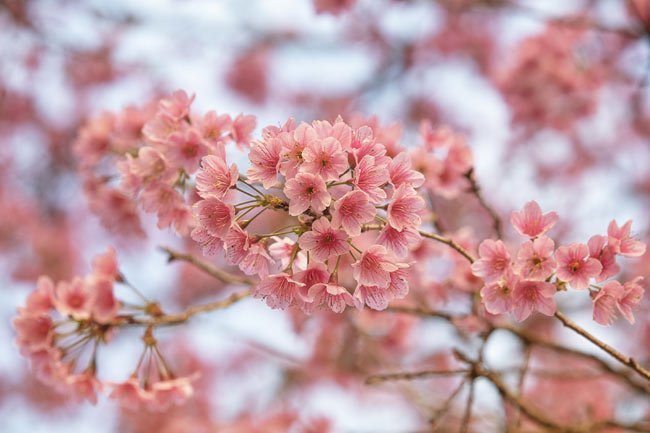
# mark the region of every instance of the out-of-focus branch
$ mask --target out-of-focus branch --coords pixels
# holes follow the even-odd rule
[[[434,377],[443,377],[467,374],[471,371],[470,370],[464,369],[457,369],[453,370],[428,370],[412,372],[402,372],[381,374],[371,375],[366,378],[365,383],[371,385],[392,381],[407,380],[424,379]]]
[[[489,214],[492,219],[493,223],[493,228],[498,238],[503,238],[502,227],[502,223],[501,219],[499,215],[494,208],[487,203],[482,194],[474,173],[474,168],[472,168],[463,176],[469,181],[470,185],[469,192],[474,195],[477,199],[482,208]]]
[[[598,339],[594,336],[578,325],[559,311],[557,311],[554,316],[561,321],[565,326],[571,329],[607,353],[615,359],[633,370],[646,379],[650,381],[650,371],[641,366],[631,357],[624,355],[612,347]]]

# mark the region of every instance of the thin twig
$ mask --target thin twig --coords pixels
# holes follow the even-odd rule
[[[373,385],[391,381],[424,379],[434,377],[445,377],[463,374],[468,374],[470,370],[464,369],[457,369],[453,370],[428,370],[412,372],[402,372],[371,375],[364,382],[369,385]]]
[[[204,272],[225,283],[230,284],[239,284],[251,286],[255,284],[254,280],[250,278],[230,273],[217,268],[214,266],[197,258],[191,254],[179,252],[167,247],[160,247],[161,250],[168,254],[168,263],[177,260],[188,262]]]
[[[493,207],[489,205],[482,195],[481,190],[475,176],[473,167],[463,176],[469,181],[470,185],[469,192],[473,194],[477,199],[482,208],[487,211],[491,218],[492,218],[494,231],[498,238],[503,238],[502,229],[502,223],[501,219],[499,215]]]

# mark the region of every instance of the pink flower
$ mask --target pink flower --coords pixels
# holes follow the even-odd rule
[[[333,204],[332,208],[332,226],[337,228],[341,227],[352,237],[360,235],[362,225],[372,221],[376,214],[376,208],[369,202],[368,197],[365,193],[359,190],[354,190],[347,193]]]
[[[348,236],[346,232],[333,228],[329,220],[324,216],[312,223],[311,231],[304,233],[299,239],[299,244],[302,249],[308,251],[311,257],[316,261],[323,262],[329,258],[342,255],[349,251]]]
[[[97,322],[103,324],[109,323],[116,318],[121,306],[119,301],[115,298],[113,290],[113,281],[102,277],[95,277],[90,279],[87,283],[89,286],[93,297],[92,308],[92,318]]]
[[[401,185],[405,184],[414,188],[418,188],[424,183],[425,179],[423,174],[411,168],[412,165],[411,158],[408,153],[402,152],[393,158],[390,163],[388,168],[391,182],[395,188],[399,188]]]
[[[254,182],[258,182],[262,183],[263,187],[267,189],[278,184],[278,173],[283,142],[278,137],[273,137],[260,142],[254,142],[251,148],[249,155],[251,166],[247,172],[249,179]]]
[[[152,395],[152,399],[149,403],[150,408],[157,411],[162,411],[166,410],[173,405],[180,405],[187,401],[193,394],[192,377],[180,377],[178,378],[168,379],[159,381],[153,384],[150,391]]]
[[[515,265],[515,269],[523,278],[533,280],[538,280],[542,281],[549,277],[554,271],[557,265],[556,261],[553,259],[554,245],[553,240],[546,236],[541,236],[522,244],[517,254],[517,259]]]
[[[223,237],[226,261],[231,265],[238,265],[246,256],[251,243],[250,235],[237,224],[233,224],[224,237]]]
[[[47,314],[32,314],[28,311],[22,310],[18,316],[12,321],[12,325],[17,334],[17,344],[22,349],[24,348],[31,352],[48,349],[52,344],[54,333],[54,327],[52,318]]]
[[[479,246],[479,255],[480,259],[475,261],[471,266],[472,272],[475,276],[482,278],[486,282],[493,282],[499,279],[506,271],[510,266],[510,255],[501,239],[496,241],[489,239],[485,239]]]
[[[201,167],[196,177],[196,188],[199,195],[203,198],[215,197],[222,200],[228,190],[234,186],[239,178],[237,166],[233,164],[228,168],[224,159],[214,155],[208,155],[201,160]]]
[[[295,178],[288,180],[285,186],[284,191],[289,200],[289,215],[296,216],[301,214],[311,207],[315,212],[321,212],[331,204],[331,197],[328,191],[324,180],[320,177],[310,173],[298,173]]]
[[[620,272],[620,268],[616,261],[616,256],[615,249],[607,243],[609,239],[605,236],[599,235],[594,235],[588,240],[589,255],[600,262],[602,266],[602,270],[600,274],[595,277],[597,282],[601,282],[617,274]]]
[[[145,409],[150,407],[153,397],[152,393],[143,389],[140,385],[136,377],[130,377],[128,380],[122,383],[112,384],[113,389],[108,397],[119,401],[120,405],[131,410]]]
[[[92,261],[92,267],[94,275],[105,277],[112,281],[115,281],[119,279],[119,269],[116,255],[116,251],[113,247],[109,247],[105,253],[94,257]]]
[[[209,198],[195,203],[194,210],[201,226],[205,228],[209,234],[215,237],[221,238],[225,237],[233,224],[235,216],[235,211],[233,206],[225,203],[219,199],[215,198]]]
[[[319,283],[314,285],[309,289],[308,294],[309,298],[313,301],[313,307],[324,304],[336,313],[341,313],[345,310],[346,306],[356,306],[355,300],[351,294],[347,290],[347,289],[337,284],[329,284]]]
[[[170,135],[167,142],[168,150],[167,154],[169,162],[174,166],[183,168],[189,174],[194,173],[199,167],[199,162],[208,152],[207,144],[203,139],[200,133],[195,128],[189,128],[182,132],[177,132]]]
[[[309,126],[303,123],[292,133],[282,133],[277,136],[277,138],[282,144],[282,148],[280,162],[280,173],[289,178],[295,177],[299,170],[304,160],[303,157],[303,153],[306,143],[304,136],[305,128]]]
[[[281,238],[274,236],[272,239],[276,241],[269,248],[269,253],[274,260],[279,260],[282,268],[286,268],[288,266],[292,259],[296,243],[295,241],[287,237]],[[302,251],[300,251],[294,260],[294,265],[301,269],[305,268],[307,263],[306,254]]]
[[[604,286],[593,298],[593,320],[602,325],[610,325],[617,319],[617,300],[621,298],[624,290],[622,285],[617,281],[611,281]]]
[[[502,314],[511,310],[513,302],[513,296],[512,294],[520,279],[512,272],[506,272],[503,279],[486,285],[482,288],[480,292],[486,311],[492,314]]]
[[[515,229],[522,235],[534,238],[545,233],[553,227],[558,222],[559,218],[556,212],[550,212],[543,215],[540,207],[535,201],[531,201],[525,204],[524,209],[520,212],[513,212],[511,215],[511,222]]]
[[[625,256],[634,257],[640,256],[644,254],[646,250],[646,245],[641,241],[631,238],[630,234],[632,221],[628,220],[622,227],[619,227],[615,220],[612,220],[608,226],[608,244],[614,248],[615,253]]]
[[[590,278],[598,276],[602,270],[602,266],[600,262],[593,258],[589,257],[589,250],[587,245],[575,243],[568,246],[559,247],[555,255],[558,263],[557,276],[559,279],[570,283],[573,288],[578,289],[584,289],[588,287]]]
[[[421,241],[421,236],[417,230],[413,228],[406,228],[401,231],[399,231],[387,224],[380,232],[376,242],[386,247],[388,251],[394,254],[398,257],[404,257],[408,255],[409,251],[417,246]]]
[[[321,140],[313,140],[306,145],[302,154],[304,161],[299,171],[318,175],[326,181],[339,180],[339,175],[349,168],[347,154],[341,150],[341,144],[334,137],[328,137]]]
[[[97,393],[101,391],[103,387],[102,383],[97,378],[94,373],[90,371],[79,374],[73,374],[66,376],[63,380],[63,384],[65,388],[65,395],[71,397],[75,401],[81,401],[86,400],[95,405],[97,402]]]
[[[231,125],[231,135],[233,139],[239,147],[249,146],[251,139],[251,135],[254,130],[256,126],[256,119],[254,115],[249,115],[239,114],[233,121]]]
[[[376,310],[381,311],[386,309],[390,301],[394,299],[403,299],[408,293],[408,283],[406,279],[406,264],[400,264],[404,267],[390,273],[390,284],[386,287],[382,287],[359,284],[354,293],[354,297],[357,302],[356,307],[360,309],[365,304],[370,308]]]
[[[377,164],[374,156],[366,155],[360,161],[355,168],[352,182],[357,188],[367,194],[371,202],[376,204],[381,203],[387,198],[387,194],[382,187],[389,181],[389,175],[385,164]]]
[[[308,291],[313,285],[321,283],[327,283],[330,278],[330,273],[324,263],[316,262],[311,262],[304,271],[296,272],[293,276],[294,280],[304,284],[300,291],[307,297]]]
[[[401,231],[406,228],[417,228],[422,222],[419,214],[425,206],[425,202],[412,187],[403,184],[395,191],[389,203],[387,210],[387,216],[389,224],[396,229]]]
[[[239,267],[246,275],[256,275],[263,279],[267,277],[271,271],[271,267],[274,262],[273,260],[266,250],[265,246],[261,242],[257,242],[250,245],[244,258],[239,263]]]
[[[554,284],[540,281],[520,280],[516,285],[512,293],[512,311],[514,316],[517,321],[522,321],[527,319],[533,311],[537,311],[545,315],[550,316],[554,315],[556,310],[556,304],[554,298],[556,292],[556,288]]]
[[[276,309],[285,309],[293,305],[303,306],[307,300],[303,298],[300,288],[305,284],[291,278],[291,276],[285,273],[273,274],[264,279],[258,284],[253,293],[253,297],[264,299],[269,307]]]
[[[355,4],[357,0],[314,0],[314,6],[317,14],[328,13],[334,15],[339,15],[348,10],[352,8]]]
[[[391,282],[391,273],[396,272],[398,269],[408,267],[403,263],[398,263],[394,256],[388,253],[385,247],[378,245],[372,245],[363,252],[359,260],[352,265],[354,278],[360,285],[371,286],[376,286],[380,288],[387,288]]]
[[[220,144],[223,140],[223,134],[231,128],[232,120],[229,115],[225,114],[219,115],[213,110],[207,112],[204,116],[194,120],[193,123],[204,139],[212,144]]]
[[[638,283],[644,278],[638,277],[633,280],[625,283],[623,286],[622,296],[617,299],[617,307],[623,316],[630,324],[634,324],[635,320],[633,315],[632,310],[638,306],[644,294],[644,288]]]
[[[90,291],[86,283],[80,278],[76,277],[70,282],[59,282],[56,288],[54,301],[57,311],[64,316],[70,316],[78,320],[90,318],[93,298]]]
[[[189,114],[189,109],[195,98],[196,95],[188,96],[186,92],[182,90],[175,90],[168,98],[162,99],[159,103],[159,108],[162,113],[171,118],[177,121],[181,120]]]
[[[48,276],[42,276],[38,278],[35,290],[31,292],[29,296],[27,297],[25,309],[29,314],[36,314],[47,313],[54,308],[54,283]]]
[[[191,238],[196,242],[197,242],[202,249],[202,254],[205,256],[211,256],[223,252],[224,246],[223,240],[218,237],[211,235],[205,227],[198,226],[193,229],[191,233]]]

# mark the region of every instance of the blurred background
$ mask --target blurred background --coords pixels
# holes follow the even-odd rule
[[[162,414],[131,413],[104,399],[96,407],[69,404],[32,378],[14,343],[10,320],[42,273],[59,280],[87,272],[92,256],[116,244],[123,273],[143,291],[172,310],[220,295],[223,288],[184,264],[167,264],[157,245],[191,248],[171,232],[156,230],[152,216],[141,215],[146,236],[136,240],[107,229],[90,210],[71,145],[89,116],[146,104],[179,88],[196,95],[196,110],[257,116],[259,127],[283,124],[290,116],[299,121],[365,119],[376,124],[384,140],[412,147],[420,144],[418,132],[423,119],[461,131],[474,152],[475,174],[485,197],[504,218],[530,200],[536,200],[545,211],[556,210],[562,218],[559,239],[584,242],[591,234],[604,233],[610,220],[634,220],[635,236],[646,239],[650,225],[650,89],[650,4],[642,0],[302,0],[199,1],[155,0],[128,1],[2,0],[0,4],[0,238],[2,281],[0,292],[0,414],[2,432],[133,432],[286,431],[294,418],[319,433],[327,422],[337,432],[407,433],[419,430],[428,404],[444,400],[438,391],[453,389],[455,382],[429,384],[417,405],[409,386],[386,389],[365,387],[340,352],[320,354],[340,339],[336,329],[326,336],[313,325],[251,299],[160,334],[170,353],[179,353],[183,369],[203,371],[194,402]],[[361,319],[381,326],[367,328],[379,341],[365,351],[385,360],[383,367],[439,361],[437,352],[451,343],[466,344],[447,324],[378,319],[369,314]],[[620,348],[647,358],[650,338],[647,302],[635,328],[626,324],[606,329],[590,321],[590,308],[566,298],[577,319]],[[477,223],[466,215],[478,210],[465,193],[458,191],[432,198],[450,232]],[[119,381],[140,353],[137,334],[124,333],[102,361],[107,379]],[[496,364],[518,349],[504,336],[491,349]],[[486,385],[476,405],[490,411],[497,393]],[[650,274],[648,258],[633,264],[632,274]],[[479,221],[474,228],[479,239],[490,236],[490,227]],[[431,283],[431,303],[442,305],[438,285]],[[240,167],[246,156],[232,154]],[[319,355],[323,371],[314,369]]]

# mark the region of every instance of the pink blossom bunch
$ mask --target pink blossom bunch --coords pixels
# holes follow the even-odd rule
[[[17,335],[16,340],[22,354],[30,360],[32,368],[38,378],[58,391],[76,401],[86,400],[95,405],[99,392],[108,387],[114,387],[111,396],[132,407],[136,403],[151,409],[163,409],[174,403],[182,402],[192,395],[191,377],[176,378],[165,364],[155,345],[155,340],[150,335],[145,340],[146,345],[145,352],[155,359],[147,368],[147,376],[140,384],[137,380],[137,373],[144,369],[146,357],[142,357],[132,377],[123,384],[110,384],[97,378],[99,345],[109,343],[116,327],[130,316],[124,311],[124,307],[114,294],[114,283],[125,282],[119,272],[115,250],[110,247],[107,252],[94,258],[91,273],[83,278],[76,277],[69,281],[60,281],[56,284],[47,276],[40,277],[34,290],[28,297],[24,306],[18,310],[18,315],[12,322]]]
[[[522,211],[511,213],[511,223],[518,233],[529,238],[512,254],[502,240],[484,240],[479,246],[479,259],[472,264],[472,272],[486,283],[480,291],[485,309],[492,314],[512,313],[516,320],[523,321],[534,311],[551,316],[556,312],[555,294],[570,287],[577,290],[588,289],[593,301],[595,322],[606,325],[614,323],[617,309],[630,323],[634,321],[632,310],[641,300],[644,290],[640,284],[640,277],[624,284],[609,279],[619,273],[620,268],[616,262],[616,256],[638,257],[645,253],[645,244],[631,236],[631,220],[620,228],[614,220],[609,224],[607,236],[593,235],[586,244],[576,243],[560,246],[556,250],[554,240],[545,234],[558,222],[558,216],[554,211],[544,214],[536,201],[527,202]],[[598,284],[607,281],[603,287]]]
[[[376,139],[371,128],[365,125],[354,129],[339,118],[334,123],[318,121],[296,125],[291,119],[281,127],[266,127],[261,138],[252,143],[249,158],[251,164],[246,176],[238,175],[235,165],[228,165],[223,155],[210,155],[203,158],[197,177],[196,188],[202,199],[193,206],[198,224],[191,235],[203,248],[204,254],[224,253],[228,263],[237,266],[248,275],[257,275],[262,279],[253,292],[255,296],[263,299],[273,308],[299,307],[308,312],[321,305],[339,313],[349,306],[385,309],[390,300],[404,297],[408,291],[406,280],[409,252],[420,240],[418,229],[425,203],[416,190],[424,183],[423,175],[411,168],[411,160],[406,152],[390,157],[385,146]],[[269,233],[252,233],[251,222],[267,210],[283,213],[290,223]],[[233,203],[229,189],[237,189],[248,197],[244,202]]]
[[[91,120],[82,130],[75,144],[75,152],[80,161],[91,209],[100,215],[103,223],[109,227],[124,232],[141,233],[137,211],[138,204],[145,212],[157,214],[158,228],[173,227],[178,234],[186,235],[192,227],[191,197],[189,184],[194,173],[198,170],[200,160],[207,155],[225,155],[225,145],[231,141],[240,146],[248,146],[251,132],[255,127],[254,116],[240,115],[233,119],[228,115],[220,115],[213,111],[200,115],[190,112],[194,98],[183,91],[177,91],[159,102],[157,107],[129,108],[117,115],[106,114]],[[117,167],[117,173],[101,171],[108,167]],[[114,179],[120,179],[116,186],[109,183]]]
[[[526,131],[548,128],[564,131],[571,130],[577,121],[595,112],[598,100],[597,90],[603,83],[603,66],[589,64],[589,60],[580,57],[576,52],[576,47],[584,39],[585,31],[550,25],[543,33],[530,37],[521,43],[514,63],[497,78],[497,84],[512,111],[514,123],[523,126]]]
[[[423,144],[409,152],[415,168],[424,175],[425,179],[424,187],[432,194],[441,196],[449,199],[457,196],[469,187],[466,177],[473,165],[473,157],[472,152],[462,135],[446,127],[433,127],[429,121],[422,121],[420,127],[420,138]]]

